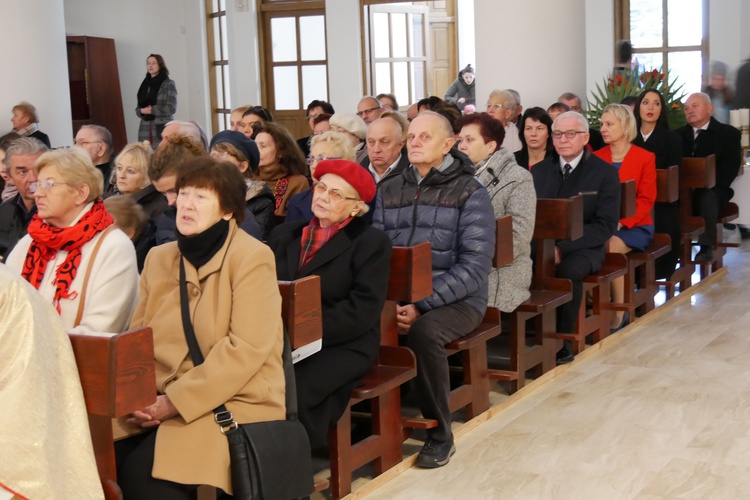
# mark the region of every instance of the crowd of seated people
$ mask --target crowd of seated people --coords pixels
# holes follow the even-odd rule
[[[417,359],[417,397],[423,417],[435,420],[415,464],[428,468],[445,466],[456,449],[451,428],[449,364],[443,346],[471,332],[483,319],[487,306],[510,314],[529,298],[533,267],[532,250],[537,198],[569,198],[583,193],[583,237],[555,244],[555,275],[572,282],[572,300],[557,308],[557,333],[573,332],[584,295],[582,281],[602,267],[606,252],[644,251],[656,231],[671,235],[672,251],[657,261],[657,278],[668,278],[678,264],[680,232],[678,203],[656,203],[656,170],[679,164],[683,156],[717,155],[717,185],[686,200],[707,223],[696,260],[711,260],[711,228],[732,196],[730,185],[739,167],[739,133],[711,117],[710,97],[693,93],[686,102],[687,125],[675,133],[666,124],[664,96],[656,89],[645,89],[630,106],[614,104],[603,110],[600,132],[590,128],[579,97],[565,92],[552,106],[522,108],[517,91],[496,89],[487,97],[486,112],[462,114],[456,105],[431,96],[411,105],[403,115],[393,95],[364,96],[354,109],[336,112],[328,102],[314,99],[306,109],[310,135],[297,140],[262,106],[242,106],[231,111],[231,128],[208,138],[198,123],[174,120],[165,125],[160,144],[134,143],[114,152],[110,133],[98,124],[79,128],[73,148],[51,150],[37,138],[36,116],[25,106],[14,108],[14,134],[0,138],[4,200],[0,207],[0,252],[8,268],[30,283],[57,311],[67,331],[119,332],[145,325],[154,329],[157,401],[121,422],[116,460],[125,498],[189,498],[197,484],[212,485],[230,494],[226,441],[216,430],[212,410],[224,403],[241,423],[284,418],[280,297],[276,282],[314,275],[321,277],[322,350],[296,365],[299,414],[314,447],[325,447],[327,432],[345,410],[351,393],[376,360],[392,247],[431,243],[432,295],[397,307],[397,327]],[[493,270],[495,218],[513,216],[512,263]],[[182,330],[187,309],[206,362],[193,367]],[[631,180],[636,184],[636,215],[620,217],[620,182]],[[620,278],[611,283],[611,302],[623,302],[625,281]],[[570,362],[574,357],[567,342],[557,354],[558,363]],[[613,330],[627,322],[621,310],[610,315]]]

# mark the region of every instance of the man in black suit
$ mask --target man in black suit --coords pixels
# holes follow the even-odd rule
[[[366,137],[367,155],[360,163],[368,169],[373,176],[377,184],[389,177],[401,173],[409,164],[408,156],[405,147],[404,131],[400,122],[392,118],[382,117],[372,122],[368,128]]]
[[[605,245],[617,228],[620,210],[620,184],[617,169],[590,153],[585,147],[589,139],[588,122],[580,113],[569,111],[558,116],[552,127],[553,144],[560,158],[547,158],[533,167],[532,174],[538,198],[567,198],[582,194],[584,203],[583,216],[584,220],[583,237],[570,241],[558,241],[555,249],[556,277],[572,280],[573,296],[571,301],[558,308],[558,331],[562,333],[573,332],[582,298],[582,281],[585,276],[600,270],[605,257]],[[572,362],[573,356],[567,345],[557,354],[558,364]]]
[[[713,109],[709,95],[702,93],[694,93],[689,96],[684,107],[687,124],[677,130],[683,141],[683,157],[704,157],[712,154],[716,155],[716,185],[709,189],[696,189],[693,198],[693,206],[694,214],[705,219],[705,231],[699,238],[700,249],[695,257],[696,261],[710,262],[714,259],[712,249],[716,235],[716,224],[719,216],[726,208],[734,193],[730,186],[737,176],[741,162],[741,134],[736,128],[719,122],[711,116]]]

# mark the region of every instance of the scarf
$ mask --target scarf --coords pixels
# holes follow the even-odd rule
[[[274,191],[275,201],[275,209],[274,213],[277,214],[280,206],[283,200],[288,187],[289,181],[289,175],[285,175],[278,180],[275,187]]]
[[[63,263],[55,271],[55,277],[53,283],[56,287],[53,302],[59,314],[61,311],[59,301],[64,298],[73,300],[78,296],[78,292],[70,292],[70,286],[76,277],[79,264],[82,256],[81,249],[84,244],[90,241],[99,233],[111,225],[115,221],[106,210],[102,201],[98,199],[89,210],[72,226],[61,228],[51,226],[39,218],[38,214],[34,215],[28,227],[28,232],[32,239],[24,263],[22,275],[31,285],[38,289],[44,276],[48,262],[54,258],[59,250],[68,252]]]
[[[143,108],[148,106],[157,104],[157,98],[159,90],[162,84],[169,76],[162,71],[153,78],[148,72],[140,87],[137,94],[138,102],[138,109]],[[153,114],[149,115],[145,115],[141,118],[149,122],[156,117]]]
[[[216,223],[202,232],[191,236],[184,236],[176,229],[178,247],[182,255],[197,269],[208,262],[221,248],[224,244],[228,235],[230,226],[228,221],[222,218]]]
[[[332,225],[326,228],[321,227],[318,218],[314,216],[309,224],[303,228],[301,240],[300,239],[301,250],[300,259],[298,265],[298,271],[312,259],[316,253],[342,229],[352,221],[354,217],[350,217],[338,224]]]

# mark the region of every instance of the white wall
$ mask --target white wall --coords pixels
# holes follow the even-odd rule
[[[258,14],[255,1],[246,1],[244,4],[248,10],[237,10],[235,1],[227,1],[227,25],[230,36],[228,40],[228,50],[230,69],[231,104],[233,108],[248,104],[257,105],[261,104],[260,64],[259,59],[258,26]]]
[[[40,129],[49,136],[53,147],[72,145],[72,128],[63,7],[63,0],[27,0],[20,2],[3,2],[2,27],[0,31],[0,46],[5,47],[3,59],[3,72],[0,81],[0,135],[12,130],[10,120],[12,107],[23,100],[32,103],[37,109],[40,120]]]
[[[363,81],[362,70],[363,66],[360,27],[361,12],[359,2],[351,0],[325,0],[326,14],[326,36],[328,63],[329,102],[340,112],[356,113],[356,107],[363,94]]]
[[[586,92],[586,46],[584,20],[584,0],[526,0],[522,2],[511,0],[475,0],[476,62],[479,71],[477,79],[477,108],[482,109],[490,92],[494,89],[512,88],[520,92],[524,108],[535,106],[546,107],[555,101],[562,92],[571,91],[581,95]]]
[[[614,1],[610,2],[598,0],[585,0],[585,10],[584,14],[585,24],[586,55],[585,59],[586,65],[586,85],[585,100],[590,99],[592,93],[596,88],[596,84],[602,84],[604,78],[613,71],[614,63]],[[583,98],[583,94],[578,94]]]
[[[476,69],[476,41],[474,21],[474,0],[462,0],[457,2],[457,28],[458,50],[458,65],[459,69],[465,68],[467,64],[471,64]]]
[[[709,59],[726,62],[734,73],[742,62],[750,58],[750,2],[746,0],[710,0],[709,5]],[[733,86],[736,79],[732,75],[730,79]]]
[[[158,53],[162,55],[179,92],[176,119],[193,119],[205,126],[210,123],[207,100],[207,73],[205,33],[205,25],[202,2],[177,0],[130,0],[126,2],[114,0],[64,0],[65,31],[69,35],[84,35],[115,39],[124,112],[129,143],[137,139],[139,120],[135,114],[137,90],[146,74],[146,58],[151,53]]]

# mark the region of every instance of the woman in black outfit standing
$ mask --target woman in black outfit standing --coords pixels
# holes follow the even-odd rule
[[[175,82],[169,78],[169,71],[162,56],[158,54],[150,54],[147,59],[147,74],[137,93],[138,105],[136,109],[136,114],[141,120],[138,133],[138,142],[147,140],[153,145],[161,142],[162,132],[166,123],[173,120],[177,104],[177,93]]]
[[[677,134],[669,129],[665,99],[659,91],[653,88],[645,90],[638,96],[638,100],[635,106],[635,114],[638,133],[632,143],[655,154],[656,169],[665,169],[670,166],[676,165],[681,168],[683,152],[681,139]],[[656,260],[656,279],[667,279],[674,271],[679,258],[679,246],[681,231],[679,201],[671,203],[659,202],[654,203],[654,218],[655,232],[668,234],[672,241],[671,251]]]

